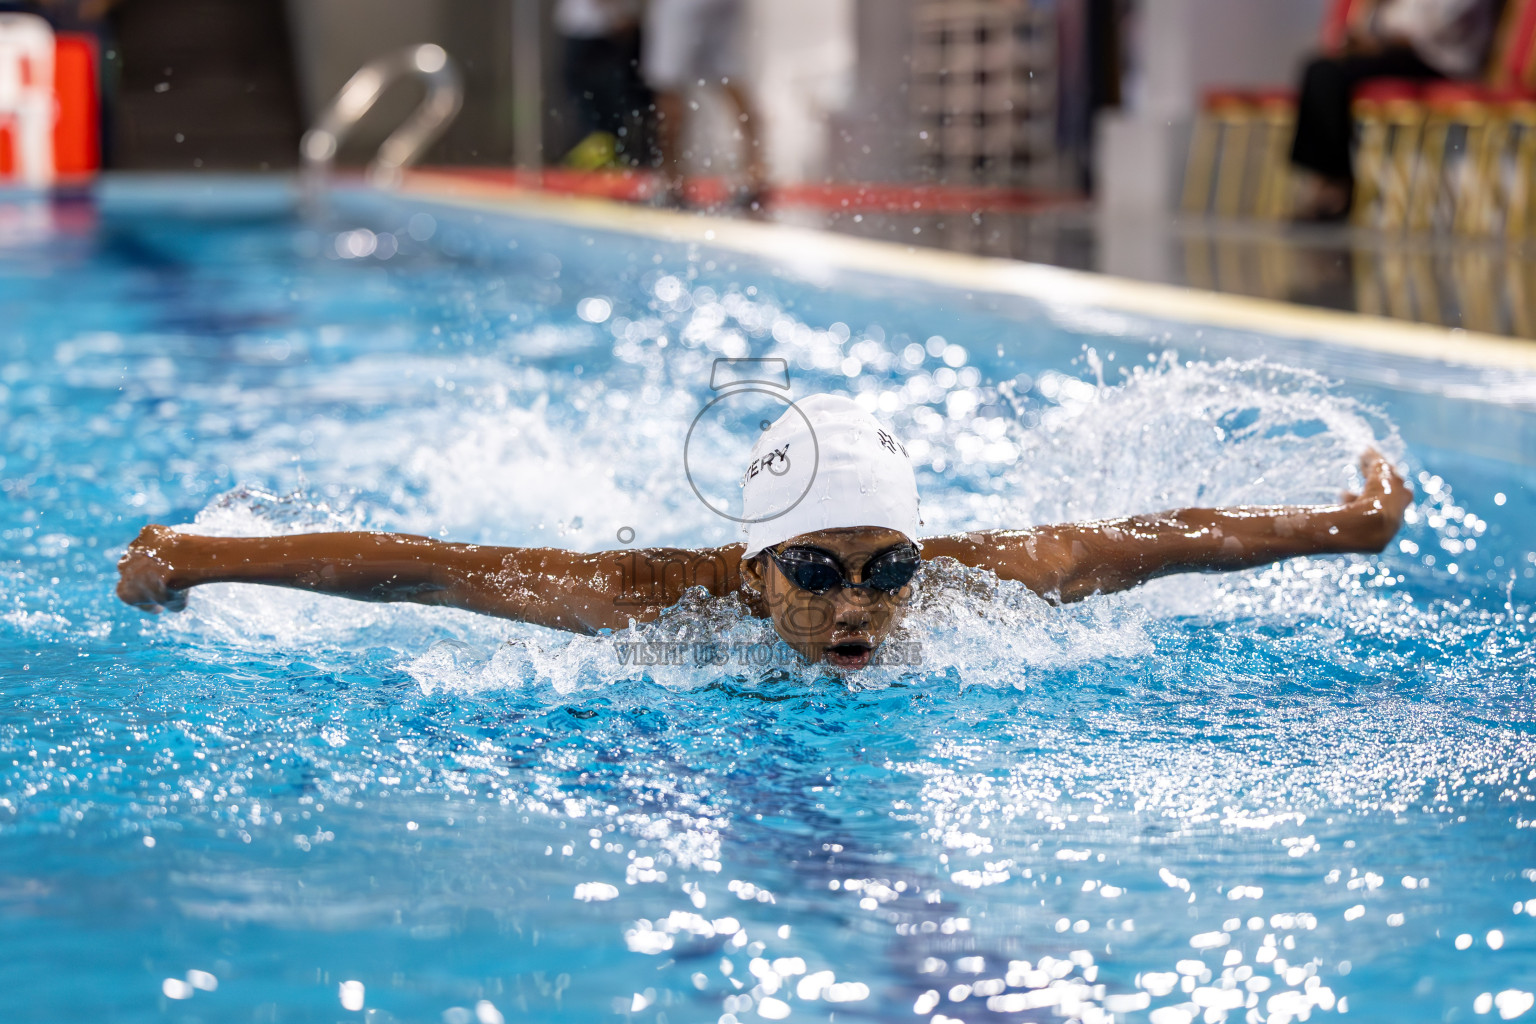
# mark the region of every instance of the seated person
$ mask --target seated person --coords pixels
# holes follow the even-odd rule
[[[1477,77],[1485,63],[1498,15],[1499,0],[1383,0],[1379,3],[1356,2],[1352,12],[1347,44],[1340,54],[1314,58],[1303,72],[1291,162],[1309,174],[1307,197],[1298,212],[1298,220],[1342,220],[1349,213],[1354,181],[1350,151],[1353,127],[1350,107],[1356,85],[1372,78],[1469,79]]]
[[[1397,531],[1412,495],[1394,469],[1374,450],[1361,457],[1364,487],[1333,505],[1187,509],[1061,526],[976,531],[918,541],[919,511],[915,476],[904,447],[874,418],[844,396],[815,395],[798,402],[758,437],[742,483],[747,542],[702,550],[670,549],[577,553],[561,549],[496,547],[442,542],[424,537],[365,532],[306,534],[265,538],[203,538],[152,525],[144,528],[120,561],[119,598],[146,611],[177,610],[190,587],[213,582],[249,582],[310,590],[362,600],[444,605],[560,629],[590,633],[651,620],[697,585],[718,598],[739,597],[755,616],[770,617],[778,634],[807,660],[852,670],[866,666],[900,619],[923,558],[947,557],[1019,582],[1057,604],[1124,589],[1172,573],[1237,570],[1303,555],[1381,551]]]

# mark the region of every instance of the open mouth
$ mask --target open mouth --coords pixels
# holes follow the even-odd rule
[[[826,652],[826,660],[837,667],[857,669],[866,666],[872,658],[874,647],[868,641],[850,640],[830,645]]]

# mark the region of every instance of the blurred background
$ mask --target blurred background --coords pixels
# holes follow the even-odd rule
[[[43,0],[0,3],[0,176],[27,179],[27,67],[21,17],[39,16],[53,32],[58,115],[51,161],[58,182],[105,172],[293,172],[303,136],[360,66],[406,47],[435,43],[462,77],[462,110],[419,159],[420,166],[531,189],[816,226],[854,234],[1501,333],[1536,336],[1528,186],[1536,169],[1536,3],[1525,0],[286,0]],[[422,76],[404,75],[336,146],[337,165],[362,168],[423,98]]]

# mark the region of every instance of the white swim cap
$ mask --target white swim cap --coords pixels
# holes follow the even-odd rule
[[[918,496],[913,468],[904,446],[881,423],[846,397],[819,393],[796,402],[758,438],[743,479],[743,518],[748,529],[744,559],[783,541],[818,530],[855,527],[880,527],[898,531],[916,543],[919,520]]]

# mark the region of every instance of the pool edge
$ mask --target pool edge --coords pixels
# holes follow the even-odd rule
[[[401,188],[403,194],[459,206],[494,210],[572,226],[642,235],[670,242],[706,244],[799,266],[813,265],[890,277],[914,279],[960,289],[1025,297],[1049,306],[1084,306],[1220,328],[1250,331],[1465,366],[1536,372],[1536,343],[1508,337],[1137,280],[1034,263],[918,247],[781,224],[761,223],[646,208],[608,200],[562,196],[457,177],[444,172],[412,171]]]

